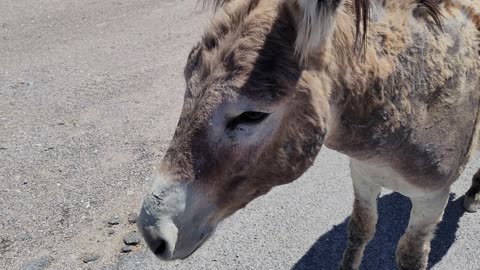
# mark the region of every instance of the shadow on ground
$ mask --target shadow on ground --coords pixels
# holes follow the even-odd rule
[[[395,252],[397,243],[407,226],[410,213],[411,205],[409,199],[397,193],[393,193],[381,197],[378,201],[379,218],[376,233],[373,239],[366,248],[362,264],[360,269],[372,269],[387,270],[396,269],[395,258]],[[300,260],[295,265],[291,270],[326,269],[338,269],[347,240],[347,229],[349,217],[342,223],[335,226],[328,232],[320,237],[316,242]],[[444,214],[443,221],[439,224],[435,237],[432,242],[432,246],[429,261],[429,269],[438,263],[447,252],[454,242],[459,220],[463,216],[464,212],[462,205],[463,196],[453,201],[454,194],[451,194]]]

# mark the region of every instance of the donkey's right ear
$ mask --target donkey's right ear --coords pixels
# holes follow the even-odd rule
[[[296,53],[300,58],[302,62],[306,61],[309,55],[316,49],[325,45],[332,35],[335,25],[335,18],[338,9],[343,0],[287,0],[295,18],[297,26],[297,36],[295,46]]]
[[[346,0],[286,0],[296,19],[297,27],[297,36],[295,46],[295,50],[301,61],[305,62],[313,51],[324,46],[330,39],[334,31],[337,12]],[[352,0],[354,10],[356,35],[353,50],[357,49],[357,44],[361,44],[360,52],[365,49],[368,22],[369,18],[370,4],[370,0]]]

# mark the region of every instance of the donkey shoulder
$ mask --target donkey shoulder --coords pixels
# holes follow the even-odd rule
[[[391,167],[412,184],[422,187],[439,188],[454,181],[467,161],[477,137],[480,99],[478,29],[470,15],[460,9],[447,11],[443,9],[442,30],[427,19],[413,16],[396,25],[395,14],[386,13],[376,21],[372,23],[369,46],[376,50],[377,64],[382,62],[382,58],[390,58],[389,74],[383,78],[372,76],[366,84],[368,94],[362,99],[353,99],[345,104],[340,104],[332,111],[337,122],[332,132],[327,133],[326,145],[352,157]]]

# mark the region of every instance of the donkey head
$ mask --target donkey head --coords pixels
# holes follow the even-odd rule
[[[323,142],[328,108],[328,94],[331,82],[325,72],[310,73],[302,68],[301,59],[295,52],[299,18],[295,17],[301,9],[300,5],[271,0],[233,0],[224,5],[198,44],[191,51],[184,72],[186,83],[183,110],[172,142],[164,157],[151,190],[146,196],[139,219],[139,226],[151,250],[159,257],[166,260],[186,257],[195,251],[214,230],[219,222],[243,207],[257,197],[266,193],[274,186],[288,183],[299,177],[313,162]]]

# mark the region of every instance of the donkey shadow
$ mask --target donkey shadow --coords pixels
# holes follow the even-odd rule
[[[407,226],[411,208],[411,204],[409,199],[397,193],[393,193],[381,197],[378,201],[378,212],[379,216],[375,236],[366,248],[360,269],[373,269],[384,270],[397,269],[395,261],[395,256],[396,246]],[[338,269],[347,241],[347,230],[349,217],[342,223],[335,226],[328,232],[320,237],[312,247],[307,252],[295,265],[291,270],[328,269]],[[463,196],[453,201],[454,194],[450,194],[449,202],[445,210],[442,222],[438,226],[433,240],[432,240],[428,266],[429,269],[439,262],[455,241],[455,235],[458,228],[458,222],[465,212],[462,206]]]

